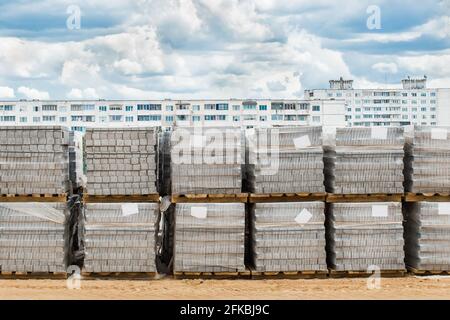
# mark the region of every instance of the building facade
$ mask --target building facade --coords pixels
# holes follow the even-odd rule
[[[345,116],[348,126],[383,126],[416,125],[446,126],[450,125],[450,88],[427,88],[427,77],[417,79],[413,79],[409,78],[402,80],[402,87],[398,89],[353,89],[353,80],[330,80],[330,89],[325,89],[305,90],[305,99],[345,99],[346,108]]]
[[[82,132],[88,127],[109,127],[122,126],[126,127],[145,126],[160,126],[164,127],[201,125],[206,126],[233,126],[247,128],[263,126],[315,125],[331,126],[345,126],[345,104],[343,99],[274,100],[231,100],[160,100],[156,101],[116,100],[52,101],[27,100],[15,101],[0,101],[0,126],[27,125],[65,125],[73,130]]]

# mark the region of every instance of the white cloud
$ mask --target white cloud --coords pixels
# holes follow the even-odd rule
[[[47,100],[49,99],[49,93],[44,91],[40,91],[36,89],[22,86],[17,89],[18,93],[22,94],[24,96],[28,99],[32,99]]]
[[[6,87],[0,86],[0,98],[14,98],[15,96],[14,89],[10,88],[11,87]]]
[[[88,88],[84,89],[72,88],[68,95],[68,98],[73,99],[98,99],[99,97],[96,90],[93,88]]]
[[[372,69],[382,73],[388,73],[395,74],[398,72],[398,68],[396,64],[394,63],[387,63],[381,62],[373,65],[372,64]]]

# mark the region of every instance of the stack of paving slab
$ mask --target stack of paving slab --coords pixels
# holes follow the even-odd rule
[[[86,203],[85,208],[84,235],[84,248],[85,252],[84,267],[84,272],[156,272],[156,261],[155,238],[159,216],[159,203]]]
[[[325,206],[323,202],[303,202],[301,203],[256,203],[251,211],[252,229],[252,247],[253,265],[256,271],[267,272],[322,271],[327,271],[325,243]]]
[[[374,202],[372,203],[330,203],[327,213],[327,256],[329,267],[337,271],[357,271],[361,272],[379,270],[405,270],[403,229],[402,204],[393,202]]]
[[[176,218],[175,229],[174,272],[239,272],[245,270],[244,258],[245,248],[245,204],[241,203],[180,203],[176,204],[175,213]]]
[[[162,196],[171,194],[171,184],[170,167],[171,163],[170,145],[171,131],[164,131],[159,133],[159,189]]]
[[[247,173],[247,182],[252,193],[321,193],[325,192],[323,167],[322,126],[310,127],[260,128],[255,130],[254,134],[249,134],[247,145],[248,159],[249,163]]]
[[[87,129],[84,142],[85,146],[85,152],[87,187],[87,191],[89,195],[144,195],[157,193],[157,159],[158,129],[154,128],[94,128],[92,129]]]
[[[70,143],[69,144],[69,166],[70,180],[72,183],[73,190],[77,191],[76,190],[81,187],[85,187],[86,183],[86,178],[84,173],[83,158],[83,136],[81,132],[74,131],[70,131],[69,134]]]
[[[372,128],[336,128],[335,143],[331,146],[325,148],[325,183],[327,192],[338,194],[374,194],[379,193],[388,194],[398,194],[403,193],[403,177],[404,140],[403,127],[374,127]]]
[[[34,127],[17,126],[15,127],[6,127],[0,128],[0,194],[28,195],[29,194],[65,194],[69,189],[69,154],[68,150],[69,138],[68,130],[62,127],[56,126],[46,126]]]
[[[450,133],[450,127],[439,127],[417,126],[414,129],[412,138],[406,140],[405,151],[405,188],[407,192],[418,193],[450,193]]]
[[[421,271],[450,271],[450,202],[418,202],[416,203],[409,203],[405,205],[405,240],[406,262],[408,267]]]
[[[0,204],[0,268],[1,272],[30,272],[34,273],[65,272],[67,260],[67,227],[68,211],[65,203],[45,203],[41,202],[15,203],[4,202]]]
[[[172,132],[171,143],[171,162],[172,194],[176,195],[191,194],[236,194],[241,193],[242,185],[242,170],[245,154],[245,144],[244,136],[240,128],[177,128]]]

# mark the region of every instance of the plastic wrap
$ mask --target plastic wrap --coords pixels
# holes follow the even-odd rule
[[[402,204],[393,202],[374,202],[372,203],[333,203],[329,205],[327,212],[327,253],[328,265],[339,271],[366,271],[371,266],[376,266],[383,270],[405,270],[404,257],[404,250]]]
[[[156,272],[156,246],[155,242],[159,220],[159,203],[86,203],[85,208],[84,235],[83,233],[85,255],[84,264],[84,270],[88,272]]]
[[[69,152],[68,150],[69,138],[68,130],[62,127],[56,126],[41,126],[37,127],[33,126],[28,127],[18,126],[13,127],[4,127],[0,128],[0,194],[61,194],[66,193],[69,189]]]
[[[242,168],[244,163],[245,153],[245,147],[244,136],[240,128],[176,128],[172,134],[171,141],[171,162],[172,194],[233,194],[240,193],[242,188]]]
[[[87,129],[84,139],[85,149],[85,160],[86,168],[87,188],[89,195],[144,195],[157,193],[158,160],[156,155],[158,147],[158,128],[96,128],[94,129]]]
[[[0,267],[1,271],[10,272],[65,272],[68,255],[68,241],[69,235],[67,231],[69,213],[66,203],[48,203],[0,203]]]
[[[401,193],[403,193],[403,175],[404,141],[403,128],[398,127],[374,127],[372,128],[337,128],[336,132],[335,145],[326,147],[324,159],[325,167],[325,183],[327,192],[339,194]]]
[[[247,174],[246,176],[247,184],[251,192],[256,193],[287,193],[308,192],[312,193],[325,192],[323,167],[322,127],[287,127],[285,128],[266,128],[256,129],[254,134],[248,135],[247,149],[248,157]]]
[[[176,217],[175,228],[174,272],[233,272],[245,270],[244,260],[245,246],[245,205],[242,203],[228,203],[222,204],[204,203],[188,204],[182,203],[175,206],[175,217]]]
[[[305,202],[301,203],[256,203],[251,211],[252,227],[252,247],[253,265],[256,271],[274,271],[327,271],[325,243],[325,206],[323,202]]]
[[[417,203],[407,203],[404,210],[405,218],[405,244],[406,260],[407,266],[418,270],[431,271],[450,271],[450,202],[419,202]]]
[[[405,148],[405,188],[407,192],[420,193],[450,193],[450,134],[450,127],[439,127],[415,126],[412,139],[408,139]]]

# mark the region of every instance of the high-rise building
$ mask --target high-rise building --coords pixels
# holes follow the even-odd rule
[[[403,79],[401,88],[381,89],[357,89],[353,88],[353,81],[341,78],[338,80],[330,80],[330,89],[317,89],[305,91],[305,99],[345,99],[346,108],[345,116],[348,126],[379,126],[418,125],[445,126],[450,125],[450,88],[427,88],[427,79],[426,76],[422,78],[411,78]]]
[[[11,125],[63,125],[78,131],[83,131],[88,127],[111,127],[160,126],[164,127],[179,126],[194,126],[198,124],[205,126],[233,126],[247,128],[266,126],[306,125],[345,126],[345,109],[344,100],[338,99],[278,100],[242,100],[230,99],[228,100],[161,100],[155,101],[113,100],[53,101],[26,100],[16,101],[0,101],[0,126]]]

